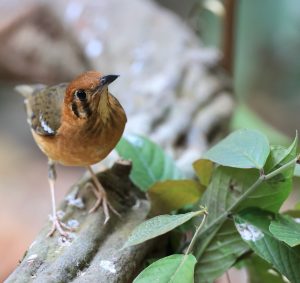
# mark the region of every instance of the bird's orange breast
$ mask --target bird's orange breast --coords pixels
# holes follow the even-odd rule
[[[64,165],[75,166],[85,166],[97,163],[105,158],[115,147],[122,135],[125,127],[126,119],[125,113],[119,113],[113,117],[104,124],[94,121],[90,126],[76,125],[76,123],[70,123],[66,121],[63,122],[58,132],[55,136],[41,136],[32,131],[34,139],[42,151],[51,159]]]

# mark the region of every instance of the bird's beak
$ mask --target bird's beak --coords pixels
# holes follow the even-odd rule
[[[107,75],[100,78],[100,87],[107,85],[108,85],[114,81],[120,76],[118,75]]]

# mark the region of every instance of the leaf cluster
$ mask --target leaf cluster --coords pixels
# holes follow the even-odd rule
[[[249,282],[300,282],[300,224],[295,215],[299,215],[299,207],[284,214],[278,212],[291,192],[293,177],[299,175],[300,169],[297,164],[297,135],[289,147],[270,145],[265,135],[256,131],[244,129],[232,133],[205,153],[202,158],[193,163],[196,179],[187,179],[174,162],[160,147],[143,137],[132,135],[123,138],[116,149],[123,158],[132,160],[133,164],[131,179],[143,191],[147,193],[152,205],[151,216],[156,215],[135,228],[124,247],[128,248],[168,232],[170,232],[170,241],[175,242],[173,255],[157,260],[139,274],[133,283],[150,282],[206,283],[213,282],[233,266],[241,265],[248,270]],[[188,237],[193,232],[193,237]]]

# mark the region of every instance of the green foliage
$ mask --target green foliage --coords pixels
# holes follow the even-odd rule
[[[225,139],[216,145],[205,153],[203,158],[208,159],[212,161],[222,165],[227,166],[238,168],[253,168],[262,169],[269,154],[270,150],[269,143],[266,137],[258,132],[253,130],[242,129],[235,132],[226,137]]]
[[[173,255],[163,258],[153,263],[144,270],[138,276],[132,283],[147,283],[151,282],[162,283],[194,283],[194,267],[196,263],[196,259],[193,255],[173,254]]]
[[[247,207],[253,206],[276,212],[289,195],[292,186],[291,177],[293,170],[293,166],[289,167],[273,177],[266,180],[260,177],[260,172],[256,169],[238,169],[222,166],[218,166],[213,173],[211,182],[204,194],[200,202],[208,207],[209,214],[204,228],[199,236],[195,246],[194,253],[198,261],[196,268],[196,274],[197,282],[211,282],[224,273],[240,256],[248,250],[246,246],[242,244],[238,232],[234,229],[226,222],[227,216]],[[272,158],[267,161],[269,168],[275,168],[279,165],[283,166],[289,162],[292,157],[296,158],[296,150],[297,142],[293,141],[290,151],[282,148],[285,154],[277,154],[274,156],[280,156],[280,163],[278,158]],[[205,261],[213,253],[213,259],[207,263],[211,268],[207,268],[201,264],[202,259]],[[222,235],[229,235],[234,240],[231,242],[225,237]],[[220,247],[224,247],[228,253],[224,253]],[[217,242],[219,249],[214,248]],[[240,242],[237,245],[236,241]]]
[[[296,157],[298,141],[298,134],[296,131],[296,135],[294,140],[291,145],[287,148],[286,148],[282,146],[271,146],[271,151],[265,166],[265,172],[269,172],[273,169],[274,169],[295,158]]]
[[[273,236],[279,240],[284,242],[290,246],[293,247],[300,244],[300,223],[297,223],[295,219],[287,215],[283,215],[277,214],[276,219],[272,220],[269,229]]]
[[[241,204],[240,209],[253,206],[253,207],[257,207],[271,211],[277,212],[280,208],[283,203],[289,195],[292,189],[292,179],[294,168],[294,166],[291,166],[284,170],[273,177],[260,184],[257,189],[244,200],[243,204]],[[273,146],[272,145],[270,153],[264,168],[265,173],[270,173],[275,170],[283,166],[292,160],[296,158],[297,150],[297,143],[298,139],[297,135],[291,145],[287,148],[283,147]]]
[[[193,244],[206,219],[207,211],[204,207],[202,210],[197,212],[198,215],[203,214],[202,222],[197,229],[184,255],[182,254],[175,254],[164,258],[152,263],[149,267],[142,271],[134,281],[135,283],[148,282],[157,282],[162,283],[166,282],[173,283],[194,283],[194,267],[196,263],[196,260],[194,256],[190,254]]]
[[[193,166],[197,176],[198,177],[201,184],[206,187],[209,185],[211,178],[213,170],[213,164],[210,160],[200,159],[193,163]]]
[[[249,282],[250,283],[260,283],[264,282],[279,283],[286,283],[286,281],[282,278],[281,274],[272,268],[271,264],[270,264],[255,254],[250,257],[244,261],[246,267],[248,272]]]
[[[295,206],[296,211],[297,210],[300,210],[300,202],[298,202]]]
[[[197,240],[194,250],[194,254],[198,260],[196,271],[197,282],[211,282],[225,272],[236,260],[236,259],[249,249],[243,244],[237,232],[232,223],[227,221],[227,215],[232,213],[232,207],[241,203],[241,198],[245,195],[247,191],[259,176],[258,172],[252,169],[246,176],[243,170],[220,166],[213,171],[212,181],[205,192],[200,202],[207,205],[209,213],[204,229],[200,234]]]
[[[214,282],[214,280],[220,276],[234,264],[240,256],[247,252],[249,248],[242,240],[236,230],[232,220],[227,220],[221,225],[214,225],[198,238],[193,252],[197,259],[196,274],[197,282]]]
[[[169,180],[167,181],[158,182],[151,187],[148,191],[152,206],[152,215],[158,213],[158,212],[162,214],[171,212],[178,209],[182,208],[187,205],[196,203],[199,199],[203,193],[204,189],[199,183],[193,180]]]
[[[124,246],[124,248],[131,246],[136,245],[158,236],[166,233],[170,231],[188,221],[192,218],[198,215],[203,213],[203,209],[199,211],[184,214],[170,215],[163,215],[152,218],[142,223],[133,230],[127,241]]]
[[[269,145],[267,138],[258,132],[251,130],[240,130],[233,133],[212,148],[200,159],[192,163],[199,181],[182,179],[182,175],[170,158],[166,156],[160,148],[145,138],[131,136],[124,138],[118,146],[118,150],[122,157],[131,159],[133,163],[132,179],[143,191],[147,191],[151,202],[153,212],[167,213],[171,212],[176,214],[158,216],[146,221],[135,229],[124,247],[138,244],[168,232],[176,228],[175,238],[177,248],[181,246],[179,252],[182,251],[182,241],[193,231],[192,218],[197,228],[185,254],[176,254],[156,261],[143,271],[134,282],[188,282],[209,283],[213,282],[252,250],[257,255],[254,260],[244,261],[250,275],[250,283],[258,283],[258,273],[264,283],[279,283],[283,280],[281,275],[276,274],[276,270],[285,276],[292,282],[299,282],[300,266],[300,226],[291,216],[279,214],[279,210],[291,192],[297,158],[297,135],[289,147]],[[289,211],[289,215],[298,217],[298,210]],[[200,205],[208,208],[208,216],[205,209],[198,211]],[[189,208],[196,211],[182,214],[182,211],[187,212]],[[196,217],[204,212],[204,217]],[[257,273],[252,272],[257,268]]]
[[[254,252],[271,264],[282,274],[292,282],[300,282],[300,270],[299,266],[300,260],[300,246],[294,248],[290,247],[283,242],[274,237],[274,236],[269,230],[271,221],[274,217],[273,213],[255,208],[251,208],[240,213],[234,217],[236,227],[242,238]]]
[[[300,177],[300,164],[296,164],[294,172],[294,176],[299,177]]]
[[[158,181],[166,180],[171,179],[181,179],[184,177],[182,172],[177,168],[173,160],[166,154],[163,151],[160,147],[152,142],[146,138],[140,136],[134,135],[127,135],[121,139],[116,148],[117,152],[122,158],[131,160],[133,163],[133,168],[130,176],[132,180],[141,190],[146,191],[153,185]]]

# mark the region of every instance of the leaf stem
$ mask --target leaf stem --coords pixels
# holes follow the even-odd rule
[[[295,164],[296,164],[297,160],[298,160],[300,156],[299,154],[296,158],[290,161],[277,169],[266,175],[264,175],[263,174],[264,180],[268,180],[272,178],[278,174],[282,172],[286,169]]]
[[[227,270],[225,274],[226,274],[227,282],[230,283],[231,283],[230,274],[229,276],[229,271]]]
[[[296,162],[299,157],[298,155],[296,158],[292,160],[275,170],[266,175],[264,174],[259,177],[256,181],[241,197],[237,199],[233,205],[232,204],[228,210],[228,211],[232,211],[233,210],[244,200],[259,186],[262,182],[270,179],[277,175],[296,163]]]
[[[196,230],[190,243],[185,253],[185,255],[189,255],[187,254],[191,253],[193,247],[197,237],[200,231],[204,225],[204,224],[206,220],[207,214],[208,216],[207,208],[203,208],[202,213],[203,213],[203,217],[201,222],[197,229]]]
[[[177,273],[181,268],[185,262],[188,256],[192,249],[198,234],[199,234],[199,232],[203,226],[205,222],[208,212],[206,207],[202,207],[202,208],[199,212],[199,214],[203,214],[203,217],[201,222],[199,226],[196,230],[190,243],[185,253],[184,252],[184,256],[182,259],[180,264],[173,275],[172,276],[168,282],[173,282],[173,280],[175,277]]]

